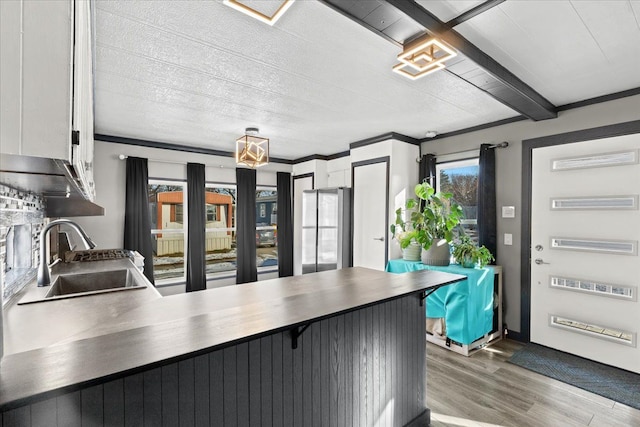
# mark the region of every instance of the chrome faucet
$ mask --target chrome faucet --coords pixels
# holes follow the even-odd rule
[[[58,225],[66,225],[75,230],[81,238],[87,250],[88,249],[93,249],[96,245],[87,235],[81,227],[73,221],[66,219],[58,219],[47,224],[40,233],[40,256],[37,274],[37,285],[40,287],[50,285],[51,281],[49,267],[46,258],[46,238],[49,230]]]

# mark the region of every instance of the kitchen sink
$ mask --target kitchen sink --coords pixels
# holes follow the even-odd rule
[[[35,302],[52,301],[61,299],[79,297],[111,292],[142,289],[147,287],[142,281],[138,281],[130,270],[126,269],[115,270],[101,271],[88,273],[68,274],[62,274],[58,276],[45,296],[39,299],[22,301],[18,304],[26,304]]]
[[[96,293],[120,290],[126,290],[144,287],[144,285],[139,285],[134,279],[131,272],[126,269],[117,270],[89,273],[61,275],[55,280],[45,298],[49,298],[63,296],[69,296],[79,294]]]

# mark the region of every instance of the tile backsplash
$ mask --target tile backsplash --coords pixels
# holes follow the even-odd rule
[[[0,184],[0,281],[2,285],[2,302],[6,303],[9,298],[35,277],[39,258],[39,234],[44,224],[45,218],[43,199],[37,195],[16,190]]]

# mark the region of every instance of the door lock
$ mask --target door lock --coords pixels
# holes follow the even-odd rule
[[[535,264],[539,265],[546,264],[551,264],[546,262],[545,262],[541,259],[539,258],[534,260]]]
[[[542,251],[544,249],[542,245],[536,245],[535,248],[536,251]]]

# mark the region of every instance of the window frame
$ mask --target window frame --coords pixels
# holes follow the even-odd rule
[[[149,176],[147,186],[154,185],[166,185],[181,186],[183,189],[182,215],[183,214],[183,229],[151,229],[151,235],[152,237],[159,234],[183,234],[183,272],[182,277],[176,277],[164,279],[156,279],[154,276],[155,287],[159,287],[185,284],[187,268],[186,263],[186,257],[188,245],[188,202],[186,198],[188,189],[186,180],[169,179],[150,177]],[[155,277],[155,263],[154,265],[154,275]]]
[[[211,273],[206,273],[206,281],[222,280],[224,279],[235,278],[237,274],[237,263],[236,268],[232,270],[228,270]],[[237,184],[235,183],[210,181],[205,181],[205,199],[206,197],[207,188],[226,188],[235,190],[236,197],[237,199]],[[235,228],[236,220],[236,206],[234,202],[232,206],[232,227],[220,228],[205,228],[205,233],[210,232],[230,231],[234,234],[236,234],[236,226]],[[206,262],[206,248],[205,250],[205,264]],[[205,202],[205,213],[206,211],[206,200]],[[236,260],[237,262],[237,255]],[[206,265],[205,270],[206,272]]]
[[[455,160],[451,160],[440,162],[436,164],[436,190],[437,192],[441,191],[440,182],[441,170],[454,169],[474,166],[478,166],[478,177],[479,175],[479,157],[471,157],[469,158],[459,159]],[[477,214],[475,219],[462,219],[460,223],[462,225],[472,225],[477,227]]]
[[[270,191],[275,192],[276,200],[277,205],[277,185],[256,185],[256,193],[260,191]],[[258,274],[264,274],[269,273],[278,272],[278,265],[276,264],[275,266],[257,267]],[[273,230],[275,234],[277,231],[277,225],[258,226],[257,223],[258,218],[256,215],[256,232],[263,230]],[[268,219],[270,222],[270,217],[267,216],[266,209],[266,203],[262,202],[265,206],[265,214],[264,218]],[[258,205],[257,198],[257,194],[256,195],[256,210],[261,209]],[[277,239],[274,247],[278,250]],[[256,252],[258,248],[256,244]]]

